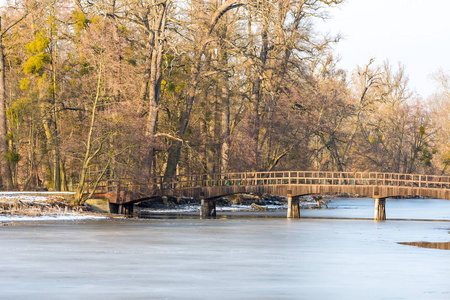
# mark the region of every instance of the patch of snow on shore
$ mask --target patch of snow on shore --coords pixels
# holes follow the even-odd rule
[[[24,195],[15,194],[12,194],[10,195],[0,195],[0,202],[4,202],[2,203],[9,202],[15,200],[19,200],[22,202],[30,203],[35,202],[43,202],[49,200],[49,197],[47,196]]]
[[[77,221],[81,220],[100,219],[104,219],[108,218],[104,216],[86,215],[82,215],[69,214],[65,215],[57,215],[35,216],[37,217],[18,215],[0,215],[0,223],[7,222],[18,222],[39,221],[39,222],[46,221]]]
[[[76,192],[58,191],[48,191],[42,192],[38,191],[32,192],[26,191],[20,192],[22,191],[12,191],[10,192],[0,192],[0,197],[11,195],[39,195],[46,196],[58,194],[67,194],[74,195],[75,193]]]

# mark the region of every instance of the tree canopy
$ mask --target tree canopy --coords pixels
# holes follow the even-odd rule
[[[314,21],[326,17],[326,9],[340,4],[342,0],[269,0],[265,1],[247,0],[106,0],[98,1],[70,0],[10,1],[1,10],[0,59],[0,128],[1,182],[4,189],[35,189],[42,186],[55,190],[65,190],[104,178],[126,178],[146,183],[154,176],[170,177],[180,173],[201,173],[303,169],[339,171],[370,171],[412,173],[446,173],[450,164],[449,133],[449,76],[444,72],[437,73],[436,78],[443,88],[427,103],[411,91],[404,66],[372,60],[348,73],[336,67],[336,60],[331,45],[339,42],[339,37],[325,37],[315,30]]]

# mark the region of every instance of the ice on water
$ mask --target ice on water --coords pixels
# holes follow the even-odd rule
[[[418,248],[397,243],[418,241],[449,242],[450,218],[445,221],[411,221],[422,209],[432,217],[448,217],[449,201],[418,202],[414,200],[394,200],[387,204],[387,215],[400,215],[406,220],[377,222],[372,220],[301,219],[293,220],[282,218],[182,219],[114,219],[48,223],[22,222],[16,226],[0,227],[0,256],[3,257],[0,275],[0,299],[319,299],[435,299],[450,300],[449,270],[450,258],[447,250]],[[318,210],[303,210],[302,215],[321,213],[342,215],[367,214],[373,217],[373,201],[369,199],[359,201],[346,199],[342,209]]]

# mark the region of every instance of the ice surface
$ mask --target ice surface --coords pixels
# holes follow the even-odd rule
[[[392,221],[317,219],[290,220],[285,218],[242,218],[220,219],[127,219],[86,220],[74,222],[22,222],[13,226],[0,226],[0,255],[2,259],[0,278],[0,299],[319,299],[450,299],[449,251],[406,246],[397,243],[418,241],[449,242],[450,221]],[[359,202],[361,206],[350,200],[346,208],[326,210],[306,210],[301,213],[342,213],[364,211],[373,216],[373,201]],[[449,210],[448,202],[416,202],[419,207],[431,211]],[[409,209],[391,202],[391,215],[397,208],[402,217],[409,218],[415,217],[419,209]],[[431,214],[444,217],[447,211]]]
[[[153,213],[179,213],[196,212],[200,212],[200,205],[186,205],[178,207],[167,209],[160,209],[162,208],[154,209],[150,208],[138,209],[142,212]],[[254,211],[250,205],[232,205],[230,206],[217,206],[216,209],[217,212],[228,212],[249,211]],[[287,209],[287,205],[263,205],[270,210],[278,210]]]

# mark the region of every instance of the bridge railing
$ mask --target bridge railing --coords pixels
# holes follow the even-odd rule
[[[109,191],[114,190],[114,185],[120,185],[120,190],[125,190],[137,192],[145,192],[149,190],[162,190],[201,187],[224,186],[243,186],[266,185],[353,185],[380,186],[393,186],[417,188],[427,188],[450,189],[450,176],[423,175],[417,174],[384,173],[368,172],[334,172],[312,171],[279,171],[275,172],[245,172],[206,174],[178,175],[168,179],[161,176],[152,177],[147,184],[136,184],[129,180],[110,180],[96,190]]]
[[[85,189],[84,193],[88,194],[94,191],[96,192],[94,193],[100,193],[117,192],[120,185],[120,181],[115,179],[107,179],[109,180],[105,180],[98,182],[99,183],[95,186],[94,182],[86,182],[85,185]]]
[[[281,172],[258,172],[236,173],[205,174],[191,175],[178,175],[169,180],[164,181],[163,177],[153,178],[153,188],[162,189],[187,188],[207,186],[272,185],[287,184],[342,185],[395,186],[411,187],[434,188],[450,188],[450,176],[444,176],[427,175],[411,174],[355,172],[330,172],[308,171],[285,171]]]

